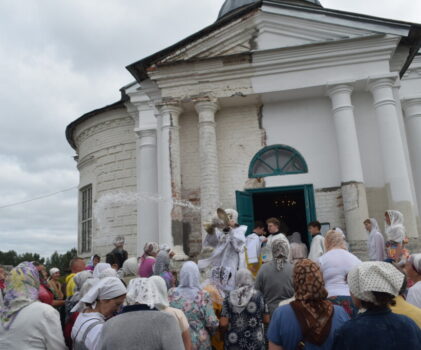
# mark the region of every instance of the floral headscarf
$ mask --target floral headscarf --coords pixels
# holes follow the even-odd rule
[[[11,271],[6,280],[6,291],[4,299],[4,305],[1,311],[0,318],[4,328],[8,331],[19,311],[30,304],[38,300],[39,288],[40,284],[39,273],[36,267],[31,262],[23,262],[13,269]]]
[[[148,279],[151,286],[151,288],[153,292],[154,301],[154,305],[157,309],[162,310],[166,309],[169,305],[167,287],[165,280],[162,277],[158,276],[153,276]]]
[[[230,302],[233,307],[234,312],[241,313],[245,309],[252,297],[254,292],[254,281],[252,273],[247,269],[239,269],[236,275],[236,285],[235,290],[231,291],[229,297]]]
[[[210,293],[212,301],[215,303],[222,305],[225,297],[228,286],[228,282],[232,276],[231,269],[223,266],[213,266],[207,273],[208,278],[202,285],[203,289],[205,289]]]
[[[295,301],[290,304],[293,309],[300,324],[304,340],[316,345],[321,346],[326,340],[330,333],[334,309],[332,303],[326,300],[328,294],[324,283],[323,276],[318,265],[314,262],[308,259],[304,259],[297,262],[294,269],[294,277]]]
[[[272,242],[272,252],[277,271],[282,271],[285,263],[288,259],[290,247],[288,240],[280,238],[276,239]]]
[[[148,305],[152,310],[155,306],[155,298],[154,291],[148,278],[133,278],[129,283],[127,289],[126,300],[128,305],[141,304]]]
[[[143,262],[146,258],[147,256],[151,256],[152,254],[156,254],[160,251],[159,246],[156,242],[149,242],[144,245],[144,253],[142,257],[141,258],[141,262]]]

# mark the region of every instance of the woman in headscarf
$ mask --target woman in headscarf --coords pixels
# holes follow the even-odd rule
[[[386,258],[385,247],[384,236],[380,233],[380,229],[377,221],[375,218],[365,219],[364,223],[366,230],[369,234],[367,244],[369,259],[372,261],[384,261]]]
[[[58,300],[62,300],[64,299],[64,295],[62,291],[62,286],[60,282],[59,283],[60,274],[60,270],[57,268],[51,268],[49,271],[50,278],[48,279],[48,283],[50,287],[50,289],[53,293],[54,294],[54,298]]]
[[[325,245],[326,253],[324,254],[318,259],[318,263],[322,272],[326,288],[328,292],[328,298],[333,304],[342,306],[347,313],[352,317],[354,317],[358,311],[354,305],[353,305],[346,279],[349,272],[355,267],[361,264],[361,260],[347,250],[347,246],[343,234],[335,230],[331,230],[327,232],[325,239]]]
[[[95,266],[99,263],[101,259],[99,255],[95,254],[95,255],[91,257],[89,262],[86,267],[86,270],[90,271],[94,271]]]
[[[407,349],[419,349],[421,342],[421,331],[413,320],[405,316],[392,313],[389,306],[394,304],[394,298],[398,295],[404,280],[404,275],[391,264],[384,262],[364,262],[349,273],[348,282],[355,305],[365,311],[361,313],[354,319],[348,322],[337,332],[333,350],[365,350],[380,349],[384,350]]]
[[[294,232],[292,235],[287,237],[290,243],[290,245],[292,261],[294,263],[302,259],[304,259],[308,257],[308,249],[306,245],[302,242],[301,235],[299,232]]]
[[[236,275],[236,286],[235,290],[231,291],[224,301],[220,322],[220,328],[225,333],[224,340],[224,346],[225,350],[236,349],[248,349],[265,350],[264,329],[264,323],[269,324],[269,315],[267,307],[264,302],[262,294],[254,289],[254,282],[252,274],[248,269],[240,269]]]
[[[69,298],[65,302],[65,320],[63,333],[65,338],[66,345],[71,349],[72,345],[71,332],[74,324],[80,312],[70,312],[79,302],[82,297],[88,292],[90,288],[96,280],[93,279],[93,275],[91,271],[87,270],[77,273],[74,278],[75,288],[74,294]],[[89,285],[89,288],[86,287]]]
[[[159,310],[171,314],[176,317],[178,322],[184,345],[185,350],[191,350],[192,345],[191,340],[189,328],[190,328],[188,321],[183,311],[169,306],[167,287],[165,281],[162,277],[158,276],[153,276],[149,278],[150,285],[153,292],[154,306]]]
[[[124,301],[127,290],[121,280],[115,277],[107,277],[102,279],[90,289],[88,293],[82,297],[78,304],[71,310],[74,312],[80,312],[73,327],[71,335],[73,343],[73,350],[93,350],[100,349],[99,344],[101,339],[102,331],[105,321],[112,316],[117,311]]]
[[[147,278],[151,277],[153,274],[153,267],[155,263],[157,254],[158,254],[159,250],[159,245],[154,242],[150,242],[145,244],[144,249],[144,253],[140,260],[139,270],[138,274],[140,277]]]
[[[387,210],[385,213],[385,231],[387,239],[386,246],[387,258],[395,262],[400,262],[403,253],[406,236],[406,230],[404,224],[404,218],[402,213],[398,211],[394,210]]]
[[[272,314],[282,300],[291,298],[294,294],[293,281],[293,265],[288,261],[289,251],[289,243],[284,239],[275,239],[272,243],[272,252],[273,260],[263,265],[258,272],[256,279],[255,288],[263,294],[264,299],[268,306],[270,314]]]
[[[11,350],[34,349],[58,349],[56,350],[66,349],[61,329],[59,312],[49,305],[38,301],[39,289],[40,283],[38,269],[31,263],[27,262],[23,262],[11,271],[6,281],[6,290],[3,307],[0,313],[0,348]]]
[[[117,271],[111,267],[112,266],[108,263],[98,263],[95,267],[94,271],[93,272],[93,277],[97,279],[101,279],[107,277],[116,277],[117,275]]]
[[[183,350],[184,348],[180,330],[178,324],[177,319],[173,316],[158,310],[169,303],[164,298],[160,298],[156,295],[156,291],[149,279],[143,278],[135,278],[130,281],[127,292],[126,301],[127,305],[123,308],[122,313],[106,322],[103,331],[102,340],[99,349],[104,350],[127,349],[169,350]]]
[[[192,340],[192,350],[209,350],[211,345],[210,337],[217,329],[219,325],[219,321],[215,314],[210,296],[208,292],[202,290],[200,284],[200,274],[198,266],[193,262],[189,261],[184,264],[180,272],[180,283],[178,287],[170,290],[168,297],[172,307],[182,310],[189,321],[190,327],[190,332]]]
[[[167,286],[167,290],[175,286],[175,279],[173,275],[170,271],[170,259],[169,254],[166,250],[161,250],[157,255],[155,264],[153,268],[153,275],[162,277],[165,281]]]
[[[123,266],[118,272],[118,277],[122,279],[125,284],[128,285],[130,281],[131,280],[137,277],[138,269],[139,268],[138,259],[134,257],[132,257],[124,261]]]
[[[232,276],[229,270],[222,266],[214,267],[208,272],[208,279],[202,284],[203,290],[208,292],[210,294],[215,314],[220,319],[221,314],[224,301],[228,287],[228,283]],[[224,343],[222,338],[220,332],[216,332],[211,339],[212,347],[216,350],[223,350],[224,346]]]
[[[409,287],[407,298],[407,302],[421,309],[421,254],[412,254],[408,260],[405,266],[405,270],[408,277],[414,284],[410,289]]]
[[[331,350],[336,330],[349,320],[349,317],[342,307],[337,306],[326,300],[327,292],[325,288],[322,274],[317,264],[309,259],[304,259],[295,263],[294,270],[294,278],[295,300],[289,304],[277,308],[272,317],[268,332],[269,346],[269,350],[285,350],[308,349]]]

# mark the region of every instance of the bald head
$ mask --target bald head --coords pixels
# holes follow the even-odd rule
[[[85,263],[83,259],[78,257],[73,259],[72,259],[70,263],[70,269],[72,273],[77,273],[85,270]]]

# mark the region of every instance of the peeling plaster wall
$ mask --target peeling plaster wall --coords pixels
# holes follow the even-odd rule
[[[216,128],[218,151],[220,194],[221,206],[224,208],[236,208],[235,190],[243,190],[248,179],[248,172],[250,163],[254,155],[264,146],[263,141],[263,132],[259,126],[259,118],[260,106],[255,105],[251,106],[244,106],[221,109],[216,116]]]
[[[122,109],[97,115],[83,123],[76,129],[75,136],[79,157],[78,165],[80,173],[80,180],[79,189],[92,183],[93,197],[93,205],[104,194],[111,191],[136,191],[136,144],[133,121],[124,109]],[[113,205],[112,210],[107,210],[107,219],[108,233],[101,232],[95,218],[93,222],[92,252],[80,254],[85,257],[89,257],[94,253],[104,257],[113,247],[112,240],[116,235],[124,235],[126,240],[126,248],[131,256],[136,254],[137,219],[136,205],[125,206]],[[80,251],[80,238],[79,240],[79,253]],[[79,239],[81,233],[79,228]]]

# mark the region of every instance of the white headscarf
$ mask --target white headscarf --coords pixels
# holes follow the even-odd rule
[[[109,263],[98,263],[95,267],[93,272],[93,276],[94,278],[101,279],[107,277],[116,277],[117,273],[111,266]]]
[[[233,307],[234,312],[241,313],[245,309],[253,295],[254,291],[254,281],[253,277],[251,273],[248,269],[240,269],[236,274],[236,289],[230,292],[229,299]]]
[[[385,226],[385,231],[387,238],[389,241],[393,241],[397,243],[402,243],[405,237],[406,231],[405,227],[404,226],[404,218],[401,212],[394,210],[388,210],[387,213],[390,219],[390,225],[388,225],[386,221]]]
[[[171,250],[171,248],[169,244],[163,243],[165,244],[160,245],[159,248],[160,251],[166,251],[168,254]]]
[[[302,243],[301,234],[298,232],[294,232],[293,234],[287,237],[287,239],[288,239],[290,243],[295,243],[300,244]]]
[[[128,258],[128,259],[124,261],[122,268],[124,275],[124,277],[128,276],[137,275],[139,263],[138,265],[138,259],[135,257],[131,257],[133,258]]]
[[[370,232],[370,233],[375,232],[380,232],[380,230],[377,220],[375,218],[371,218],[369,219],[371,223],[372,229]]]
[[[164,279],[162,277],[158,276],[153,276],[148,279],[150,283],[152,291],[153,291],[154,305],[157,309],[162,310],[166,309],[169,305],[167,289],[166,283]]]
[[[127,290],[126,300],[128,305],[143,304],[149,306],[151,309],[155,307],[155,298],[153,289],[150,282],[147,278],[133,278],[129,283]]]
[[[93,305],[93,308],[97,300],[108,300],[113,299],[126,294],[127,290],[121,280],[115,277],[107,277],[102,279],[97,283],[91,287],[89,291],[81,298],[79,302],[72,310],[71,312],[82,311],[86,304]]]
[[[187,261],[189,262],[184,263],[182,268],[180,272],[180,281],[179,286],[177,290],[183,297],[190,300],[195,298],[201,289],[200,282],[200,272],[197,264],[191,261]]]
[[[51,276],[56,273],[61,271],[57,268],[55,267],[51,268],[49,271],[49,275]]]
[[[381,292],[390,294],[395,296],[398,295],[404,280],[404,275],[391,264],[384,262],[364,262],[349,272],[348,277],[348,283],[351,293],[360,300],[376,304],[376,298],[372,292]]]
[[[92,279],[93,279],[93,276],[92,271],[85,270],[80,272],[75,275],[73,279],[76,287],[75,291],[70,300],[74,303],[74,302],[78,302],[81,298],[82,297],[81,292],[82,289],[87,280]]]
[[[421,274],[421,253],[417,253],[419,254],[414,254],[410,256],[409,261],[412,265],[415,270],[418,274]]]

